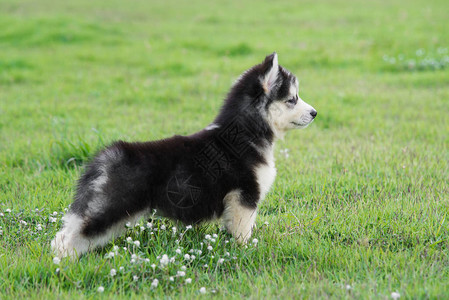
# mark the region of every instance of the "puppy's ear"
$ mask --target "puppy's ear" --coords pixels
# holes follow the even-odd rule
[[[277,81],[279,68],[278,61],[278,57],[276,52],[273,53],[267,56],[262,64],[262,74],[261,83],[264,90],[266,94],[270,93],[270,92],[275,85],[276,81]]]

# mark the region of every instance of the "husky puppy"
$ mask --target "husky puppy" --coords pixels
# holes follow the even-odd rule
[[[264,61],[243,73],[230,90],[216,119],[204,129],[189,136],[177,136],[157,141],[132,143],[119,141],[99,152],[87,166],[84,173],[79,180],[74,201],[64,219],[64,225],[52,242],[52,248],[59,257],[76,256],[103,245],[123,232],[126,222],[134,222],[156,209],[159,214],[186,224],[194,224],[220,217],[225,227],[239,243],[245,243],[251,235],[258,207],[273,183],[276,173],[273,150],[275,140],[283,137],[284,133],[291,129],[304,128],[313,121],[317,114],[316,110],[298,97],[298,80],[293,74],[279,65],[277,53],[266,56]]]

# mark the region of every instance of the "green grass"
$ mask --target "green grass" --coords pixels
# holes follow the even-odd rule
[[[228,1],[219,5],[212,1],[22,1],[3,0],[0,4],[0,279],[0,298],[103,298],[201,297],[200,288],[206,287],[206,297],[215,295],[219,298],[391,298],[391,292],[399,292],[402,298],[446,298],[449,293],[449,137],[449,91],[447,15],[447,1],[342,1]],[[121,239],[74,262],[64,260],[54,265],[49,243],[60,226],[63,211],[70,203],[83,163],[102,146],[120,138],[131,141],[157,139],[177,134],[190,134],[206,126],[213,120],[229,87],[242,71],[261,61],[272,51],[278,51],[280,63],[299,77],[301,97],[318,109],[318,118],[308,129],[291,133],[276,145],[278,176],[272,189],[261,207],[254,236],[259,243],[240,248],[215,224],[187,230],[182,226],[155,218],[153,223],[157,230],[134,228]],[[157,258],[165,254],[177,260],[162,269]],[[202,250],[192,262],[183,258],[191,249]],[[140,248],[127,243],[127,236],[140,242]],[[119,248],[113,258],[106,258],[115,245]],[[218,234],[214,242],[205,239],[206,234]],[[154,279],[160,280],[156,288],[150,287]],[[176,276],[183,266],[186,276]],[[117,269],[117,276],[109,276],[112,268]],[[288,158],[281,149],[290,149]],[[172,233],[172,226],[177,226],[177,234]]]

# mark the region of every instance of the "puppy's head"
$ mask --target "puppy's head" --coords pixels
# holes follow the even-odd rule
[[[267,56],[260,66],[260,74],[259,79],[263,92],[262,98],[264,99],[267,120],[276,136],[282,137],[285,132],[291,129],[304,128],[308,126],[313,121],[317,114],[315,109],[300,98],[298,94],[298,80],[293,74],[278,64],[278,57],[276,53]]]
[[[237,80],[231,89],[227,97],[220,113],[214,123],[218,125],[224,124],[228,121],[240,116],[243,122],[247,122],[246,127],[252,130],[264,132],[271,131],[275,137],[282,138],[285,132],[291,129],[304,128],[310,124],[317,114],[316,110],[311,106],[303,101],[298,95],[298,81],[293,74],[278,64],[278,57],[276,53],[267,56],[263,62],[251,68],[242,74]]]

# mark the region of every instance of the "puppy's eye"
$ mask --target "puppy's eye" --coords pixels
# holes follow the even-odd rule
[[[292,98],[286,101],[286,103],[290,105],[294,105],[292,106],[296,105],[297,101],[295,98]]]

